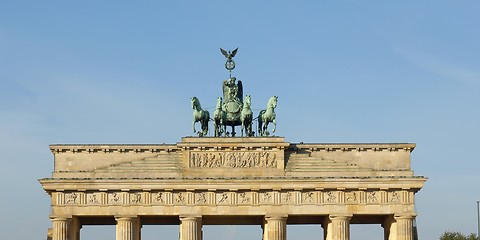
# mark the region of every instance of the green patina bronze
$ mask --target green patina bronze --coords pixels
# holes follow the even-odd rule
[[[202,109],[200,102],[197,97],[193,97],[191,100],[193,111],[193,129],[194,133],[196,133],[201,137],[207,135],[208,131],[208,123],[210,119],[210,116],[208,111]],[[196,132],[195,125],[196,122],[200,122],[201,126],[201,131],[197,132]]]
[[[272,96],[269,100],[267,104],[267,109],[263,110],[261,110],[258,116],[258,132],[260,136],[269,136],[269,132],[267,131],[268,125],[271,121],[274,124],[273,133],[276,131],[276,115],[274,109],[275,109],[277,105],[277,101],[278,97],[276,96]]]
[[[219,49],[226,58],[225,68],[229,71],[230,75],[229,79],[223,81],[222,87],[223,93],[223,97],[218,97],[215,111],[213,115],[213,119],[211,119],[208,111],[201,108],[200,101],[195,97],[192,98],[193,117],[193,127],[194,131],[200,137],[207,136],[208,132],[208,121],[213,120],[214,124],[214,137],[228,136],[235,137],[236,134],[235,129],[236,126],[241,126],[241,136],[252,137],[255,135],[252,127],[253,121],[253,113],[251,109],[251,96],[246,94],[244,102],[243,95],[243,86],[242,82],[231,75],[232,71],[235,67],[235,63],[232,58],[237,54],[238,48],[232,51],[227,51],[221,48]],[[268,123],[274,123],[273,134],[276,129],[276,115],[274,110],[277,105],[277,96],[273,96],[268,100],[267,109],[261,111],[258,116],[258,136],[269,136],[268,127]],[[200,122],[201,127],[201,131],[196,132],[195,127],[195,122]],[[231,126],[231,132],[227,132],[227,126]]]
[[[226,126],[225,128],[224,122],[226,118],[226,113],[223,109],[223,102],[222,97],[218,97],[217,100],[216,111],[215,109],[214,116],[214,135],[215,137],[219,137],[223,135],[226,131]]]
[[[241,130],[243,136],[252,137],[253,135],[252,125],[253,117],[253,113],[251,109],[251,99],[250,95],[246,95],[245,97],[245,101],[241,112],[241,120],[242,126]]]

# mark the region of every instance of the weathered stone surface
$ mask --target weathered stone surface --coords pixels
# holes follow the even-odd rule
[[[74,236],[81,225],[101,221],[113,224],[121,222],[117,227],[118,239],[135,239],[139,234],[142,221],[157,221],[173,223],[186,222],[182,229],[182,239],[201,239],[201,223],[218,224],[228,221],[264,224],[264,236],[268,239],[285,239],[285,222],[306,223],[321,223],[328,233],[327,239],[349,239],[349,223],[363,222],[383,224],[387,235],[394,239],[409,239],[414,215],[414,194],[422,188],[426,178],[415,175],[410,167],[410,152],[415,148],[415,144],[290,144],[280,137],[246,138],[206,138],[188,137],[176,144],[148,145],[55,145],[49,146],[55,158],[55,168],[51,177],[39,180],[43,187],[52,196],[53,237],[64,240],[68,231]],[[265,221],[258,221],[259,217],[263,217]]]

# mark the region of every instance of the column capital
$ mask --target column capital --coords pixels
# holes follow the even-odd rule
[[[415,213],[407,213],[403,214],[395,214],[394,217],[395,220],[411,220],[415,219],[416,215]]]
[[[286,220],[288,217],[288,215],[265,215],[265,219],[268,220]]]
[[[197,221],[202,220],[202,215],[180,215],[179,217],[181,221]]]
[[[333,214],[328,216],[329,220],[340,220],[349,221],[353,216],[354,215],[348,214]]]
[[[63,217],[50,217],[50,220],[53,222],[58,222],[63,221],[68,222],[72,220],[72,219],[71,215],[70,217],[61,216]]]
[[[137,219],[137,216],[115,216],[115,220],[118,221],[133,221]]]

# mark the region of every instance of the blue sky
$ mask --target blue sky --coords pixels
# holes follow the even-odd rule
[[[277,134],[292,142],[410,142],[418,144],[411,157],[415,174],[430,177],[425,186],[417,195],[418,226],[421,239],[436,239],[444,231],[476,232],[476,201],[480,199],[479,151],[480,121],[480,3],[475,1],[143,1],[0,1],[0,185],[2,192],[0,199],[0,239],[44,239],[48,226],[49,200],[36,179],[50,176],[54,160],[47,145],[59,143],[176,143],[184,136],[192,136],[190,98],[197,95],[204,108],[212,109],[221,93],[221,82],[228,77],[219,48],[233,49],[239,47],[234,75],[244,83],[244,94],[251,94],[254,111],[265,108],[268,98],[278,94],[277,121]],[[222,228],[207,227],[205,239],[224,239],[259,238],[260,230],[256,227],[226,226]],[[319,226],[289,227],[289,239],[317,239],[320,233]],[[381,226],[352,226],[352,239],[363,239],[382,238]],[[82,228],[83,239],[114,239],[114,227],[100,228]],[[158,229],[145,227],[144,239],[156,239]],[[178,237],[175,227],[162,230],[174,240]]]

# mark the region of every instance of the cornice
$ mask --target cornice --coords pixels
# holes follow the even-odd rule
[[[249,178],[192,178],[136,179],[56,179],[46,178],[38,180],[46,191],[69,190],[76,190],[80,189],[91,190],[95,190],[104,189],[109,190],[134,189],[138,190],[147,189],[169,189],[178,190],[193,189],[197,190],[220,189],[224,190],[241,189],[327,189],[413,189],[417,191],[422,188],[427,178],[420,176],[415,176],[411,177],[379,177],[357,178],[342,178],[336,177],[324,178],[320,177],[300,178],[290,178],[280,177],[248,179]]]
[[[362,151],[405,151],[412,152],[417,145],[413,143],[306,143],[300,142],[302,143],[294,143],[290,144],[289,150],[300,150],[321,151],[334,152],[341,151],[339,152],[357,151],[361,152]]]
[[[74,153],[96,153],[100,152],[109,153],[116,152],[125,153],[132,152],[137,153],[150,152],[154,153],[159,152],[173,152],[181,150],[191,146],[193,142],[198,149],[209,145],[209,143],[201,140],[204,138],[187,138],[188,142],[184,143],[168,144],[53,144],[49,146],[52,153],[65,153],[69,152]],[[334,152],[363,151],[402,151],[402,150],[410,152],[414,150],[417,144],[409,143],[304,143],[284,143],[280,146],[295,151],[301,150]],[[254,145],[258,147],[279,147],[279,141],[275,141],[284,138],[260,138],[254,143],[250,141],[247,145]],[[223,148],[233,148],[232,144],[241,144],[245,145],[247,142],[235,142],[226,138],[222,142],[218,143],[216,147]]]
[[[74,153],[97,153],[101,152],[108,153],[116,152],[125,153],[132,152],[137,153],[150,152],[154,153],[159,152],[174,152],[180,149],[175,144],[53,144],[48,146],[52,153],[65,153],[69,152]]]

